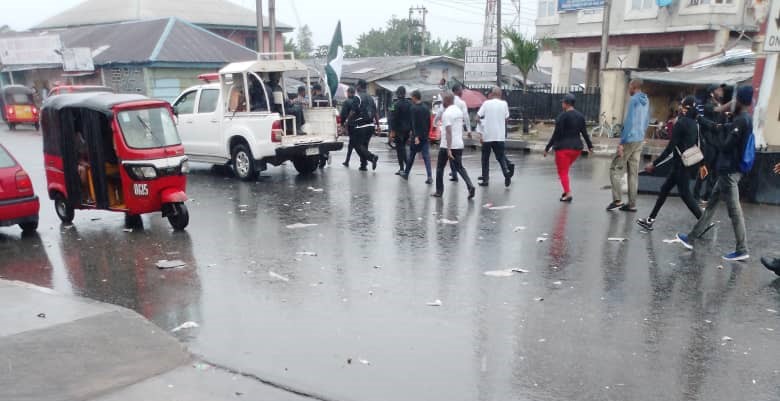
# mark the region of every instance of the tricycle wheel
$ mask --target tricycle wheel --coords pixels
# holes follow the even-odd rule
[[[73,207],[69,204],[67,200],[63,195],[58,193],[54,197],[55,210],[57,215],[63,223],[68,224],[72,223],[74,216],[74,211]]]
[[[12,123],[8,123],[8,127],[11,131],[15,130],[16,126],[16,124]]]
[[[40,130],[40,123],[35,123],[35,129],[36,131]]]
[[[189,222],[189,217],[188,210],[185,204],[181,203],[171,204],[172,209],[171,213],[167,217],[172,228],[176,231],[180,231],[184,230],[187,226]]]
[[[38,222],[36,221],[32,221],[34,222],[30,222],[20,223],[19,225],[23,232],[24,233],[31,233],[37,230],[38,226]]]
[[[126,213],[125,216],[125,227],[128,228],[139,228],[143,227],[143,221],[141,215]]]
[[[307,175],[311,174],[316,171],[320,163],[320,157],[318,154],[317,156],[313,156],[297,157],[292,160],[294,166],[300,175]]]
[[[257,173],[253,156],[251,152],[244,143],[234,146],[231,152],[232,158],[233,170],[237,177],[245,181],[251,181],[255,179]]]

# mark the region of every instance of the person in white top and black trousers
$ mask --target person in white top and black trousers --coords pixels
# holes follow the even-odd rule
[[[448,161],[453,164],[456,171],[463,179],[466,184],[468,191],[468,198],[471,199],[475,196],[475,189],[465,169],[462,164],[462,155],[464,146],[463,133],[464,118],[461,110],[458,106],[454,105],[454,95],[450,92],[446,92],[443,96],[443,103],[445,110],[442,116],[442,121],[443,135],[437,160],[436,179],[436,192],[431,195],[434,197],[442,197],[443,191],[444,171]]]
[[[506,150],[505,146],[506,134],[506,122],[509,117],[509,110],[508,105],[502,98],[503,93],[501,88],[496,86],[492,89],[489,100],[485,101],[480,108],[477,114],[479,119],[481,120],[482,132],[480,140],[482,145],[482,173],[480,186],[488,186],[489,180],[489,160],[491,151],[493,152],[502,170],[505,180],[505,187],[511,186],[511,179],[514,174],[514,164],[510,163],[506,157]]]

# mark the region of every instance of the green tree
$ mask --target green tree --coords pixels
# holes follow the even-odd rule
[[[465,59],[465,52],[467,47],[473,46],[472,40],[467,38],[458,36],[452,43],[451,42],[449,56],[458,59]]]
[[[297,36],[297,52],[296,57],[302,58],[306,58],[310,57],[314,49],[314,46],[312,38],[312,33],[308,25],[304,25],[298,29]]]
[[[329,50],[329,45],[322,45],[317,47],[317,48],[314,52],[313,57],[317,58],[321,58],[323,59],[327,58]]]
[[[293,39],[291,38],[285,38],[284,45],[284,51],[287,52],[291,52],[296,55],[296,59],[298,55],[298,49],[297,45]]]
[[[366,33],[361,34],[357,40],[357,52],[360,57],[381,56],[400,56],[408,54],[409,42],[411,38],[411,44],[412,54],[419,54],[422,42],[422,35],[417,31],[417,27],[407,19],[400,19],[396,17],[392,17],[387,23],[385,28],[373,29]]]
[[[541,51],[548,47],[554,47],[557,43],[552,39],[545,38],[541,39],[526,38],[520,33],[513,29],[504,29],[503,34],[505,39],[504,44],[505,51],[504,58],[520,70],[523,80],[523,86],[524,92],[527,92],[527,79],[530,72],[536,70]]]
[[[345,58],[356,58],[360,57],[360,55],[357,48],[351,45],[346,45],[344,46]]]

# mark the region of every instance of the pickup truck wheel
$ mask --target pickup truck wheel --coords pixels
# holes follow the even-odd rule
[[[297,157],[292,160],[294,166],[300,175],[307,175],[311,174],[316,171],[319,166],[320,162],[320,156],[319,155],[315,156],[311,156]]]
[[[245,144],[239,144],[234,146],[231,152],[232,158],[233,170],[237,177],[245,181],[255,180],[257,172],[255,168],[255,162],[251,152]]]

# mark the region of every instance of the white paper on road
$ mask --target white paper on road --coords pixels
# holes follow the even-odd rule
[[[610,237],[606,240],[614,242],[623,242],[627,241],[627,239],[622,237]]]
[[[503,210],[512,209],[516,207],[515,205],[504,205],[502,206],[490,206],[489,205],[488,210],[492,210],[496,211],[499,210]]]
[[[436,300],[427,303],[428,306],[442,306],[443,303],[442,302],[440,299],[436,299]]]
[[[167,269],[183,267],[187,264],[186,263],[180,260],[160,260],[156,263],[156,267],[160,269]]]
[[[732,338],[728,336],[723,336],[721,340],[724,341],[733,341],[733,338]]]
[[[296,252],[296,255],[305,256],[317,256],[317,254],[316,252],[306,251],[299,251],[301,252]]]
[[[536,240],[538,242],[543,242],[547,240],[549,238],[543,237],[537,237]]]
[[[663,242],[668,244],[677,243],[681,243],[680,239],[676,238],[672,239],[664,239]]]
[[[544,300],[545,299],[541,297],[537,297],[533,299],[535,300],[534,301],[540,302]]]
[[[518,226],[513,229],[513,232],[516,232],[526,230],[526,227],[524,226]]]
[[[529,273],[529,271],[525,269],[519,268],[512,268],[511,271],[518,273]]]
[[[308,189],[309,190],[313,192],[322,192],[325,190],[322,188],[316,188],[309,186]]]
[[[193,321],[188,321],[171,330],[171,332],[177,332],[186,329],[197,328],[199,327],[198,323],[197,323]]]
[[[494,277],[509,277],[514,275],[516,273],[511,270],[513,269],[506,269],[504,270],[497,270],[487,271],[483,272],[484,275]]]
[[[272,271],[269,271],[269,276],[272,278],[280,280],[285,282],[289,282],[291,280],[287,277]]]
[[[456,220],[450,220],[445,218],[441,218],[443,219],[438,220],[439,223],[449,225],[454,225],[458,224],[458,221]]]
[[[307,228],[317,226],[317,224],[309,223],[294,223],[296,224],[291,224],[286,226],[286,228],[291,229]]]
[[[767,312],[772,313],[778,313],[778,311],[773,309],[766,309]]]

